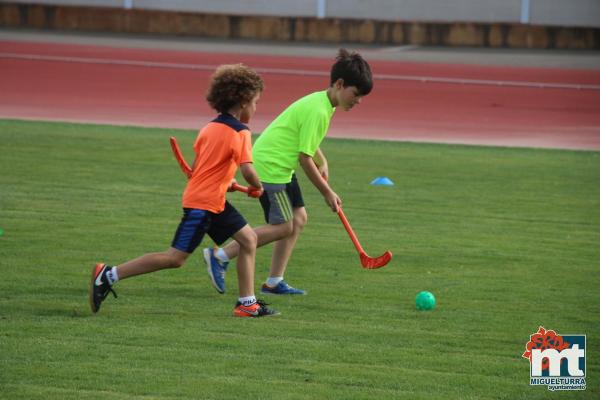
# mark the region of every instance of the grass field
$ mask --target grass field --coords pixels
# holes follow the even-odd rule
[[[358,257],[340,222],[300,173],[310,220],[293,256],[286,279],[294,285],[308,290],[308,296],[268,299],[283,315],[255,321],[230,317],[237,295],[234,267],[227,275],[228,293],[219,296],[212,288],[198,254],[182,269],[156,273],[117,283],[118,299],[108,298],[97,316],[88,311],[87,288],[93,262],[119,263],[147,252],[167,249],[180,216],[180,197],[185,181],[170,153],[168,137],[175,134],[189,160],[195,132],[3,120],[0,126],[0,261],[0,399],[492,399],[598,398],[600,307],[600,153],[339,140],[327,140],[322,147],[329,158],[332,185],[344,201],[344,209],[367,252],[375,256],[390,248],[395,257],[387,267],[372,271],[361,269]],[[529,362],[520,356],[529,337],[540,325],[563,334],[587,334],[587,391],[554,393],[541,386],[529,387]],[[230,198],[254,226],[262,223],[260,205],[240,194],[230,194]],[[416,312],[413,299],[420,290],[431,290],[439,301],[432,312]],[[257,255],[257,286],[266,276],[271,249],[263,247]],[[369,181],[384,174],[397,183],[392,187],[370,186]]]

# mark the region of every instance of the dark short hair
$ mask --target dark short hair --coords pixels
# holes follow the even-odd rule
[[[255,95],[263,91],[264,85],[262,79],[258,73],[251,68],[241,64],[229,64],[219,66],[212,76],[210,86],[206,95],[206,99],[212,108],[221,113],[225,113],[236,105],[241,103],[250,102]]]
[[[370,93],[373,87],[372,74],[369,64],[365,61],[359,53],[355,52],[350,53],[347,49],[340,48],[335,62],[331,69],[330,76],[330,85],[333,85],[340,77],[344,82],[344,87],[355,86],[361,95],[366,95]]]

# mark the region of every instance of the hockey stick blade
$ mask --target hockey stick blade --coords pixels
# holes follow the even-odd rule
[[[366,269],[375,269],[383,267],[390,262],[392,258],[392,254],[390,251],[386,251],[385,253],[378,257],[373,258],[369,256],[364,252],[360,254],[360,258],[362,266]]]
[[[342,209],[340,207],[338,210],[338,215],[346,230],[357,251],[358,251],[362,266],[366,269],[375,269],[380,268],[388,264],[392,258],[392,254],[390,251],[386,251],[385,253],[378,257],[373,258],[369,256],[363,249],[358,239],[346,217]]]

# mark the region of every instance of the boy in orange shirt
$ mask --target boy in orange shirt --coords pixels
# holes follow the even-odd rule
[[[221,114],[200,131],[194,145],[195,156],[192,175],[183,194],[183,216],[175,234],[170,248],[164,252],[150,253],[116,266],[110,266],[102,263],[96,264],[92,270],[89,298],[92,312],[97,313],[102,302],[111,291],[116,298],[113,286],[119,280],[168,268],[177,268],[183,265],[188,258],[201,242],[206,233],[219,245],[231,237],[240,245],[240,251],[237,262],[239,298],[233,312],[237,317],[260,317],[278,314],[263,302],[256,299],[254,292],[254,278],[257,235],[243,217],[224,197],[238,168],[252,191],[262,191],[262,187],[252,163],[251,144],[251,134],[246,125],[255,112],[257,102],[263,89],[262,79],[255,71],[241,64],[220,66],[214,74],[206,98],[210,105]],[[213,281],[220,278],[211,274]]]

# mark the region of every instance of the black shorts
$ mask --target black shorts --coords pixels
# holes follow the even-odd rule
[[[293,174],[290,182],[286,184],[273,184],[263,183],[264,191],[259,199],[264,212],[265,221],[269,224],[274,225],[281,224],[293,219],[293,209],[297,208],[304,207],[304,203],[301,191],[295,174]]]
[[[247,224],[244,218],[231,204],[226,201],[225,208],[222,212],[217,214],[206,210],[187,208],[183,208],[183,216],[175,234],[171,246],[186,253],[192,253],[201,243],[205,234],[208,234],[215,243],[219,245],[231,237]]]

